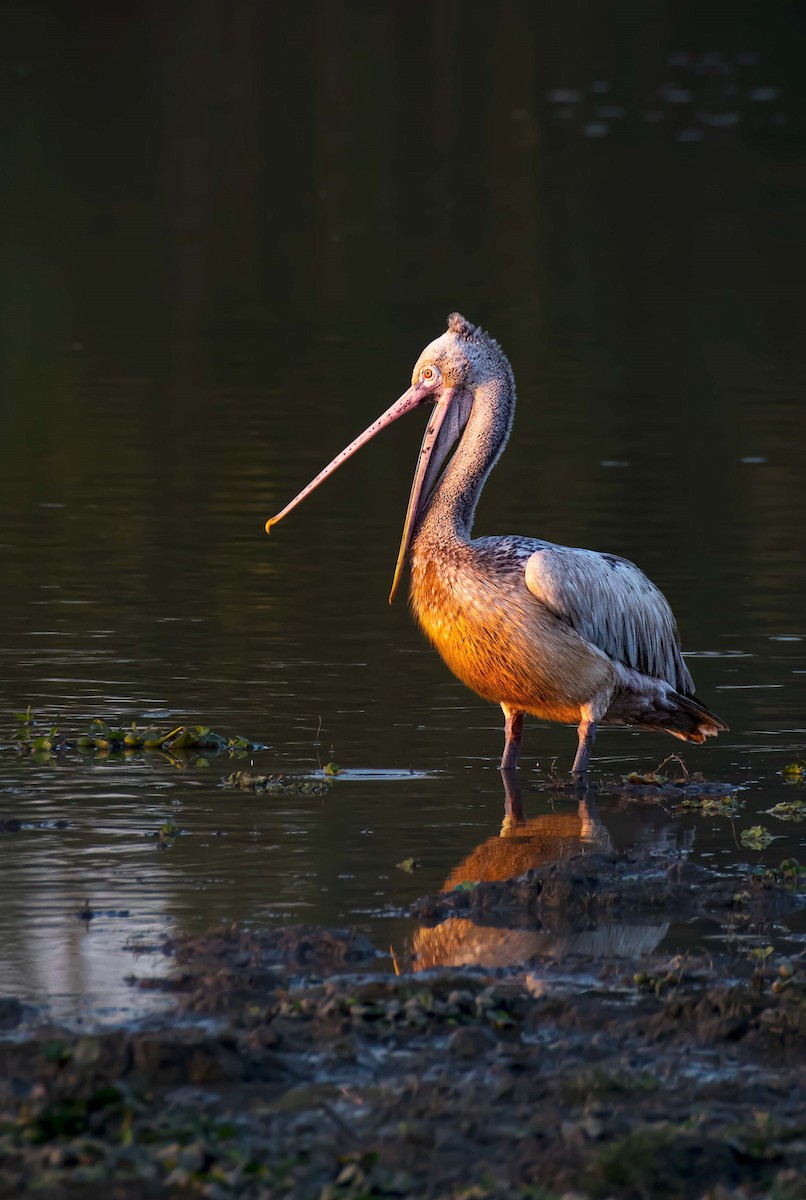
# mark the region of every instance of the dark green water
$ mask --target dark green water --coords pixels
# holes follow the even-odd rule
[[[404,603],[386,604],[421,423],[414,417],[365,450],[267,539],[262,523],[406,387],[414,360],[454,308],[493,331],[511,357],[520,391],[515,433],[478,509],[478,533],[521,533],[619,553],[637,561],[670,597],[700,694],[732,727],[717,743],[685,752],[689,768],[748,788],[738,822],[671,815],[605,800],[599,812],[616,842],[688,846],[714,863],[803,857],[805,826],[762,815],[793,792],[777,772],[806,748],[806,408],[803,103],[785,18],[740,5],[726,27],[671,4],[640,18],[630,6],[402,4],[265,5],[258,3],[112,6],[3,3],[0,229],[0,743],[24,705],[74,735],[93,717],[203,723],[265,742],[257,770],[312,773],[333,756],[347,770],[326,796],[251,797],[219,789],[229,764],[178,770],[160,761],[35,763],[0,754],[0,815],[70,824],[2,834],[0,988],[71,1007],[81,995],[97,1008],[125,1003],[130,940],[222,920],[354,922],[400,952],[411,926],[394,911],[441,882],[501,821],[501,716],[456,683],[410,623]],[[596,761],[609,774],[652,767],[679,745],[660,736],[604,730]],[[572,760],[574,730],[530,723],[524,744],[523,783]],[[738,846],[739,830],[759,821],[783,837],[761,855]],[[149,837],[171,813],[185,832],[166,850]],[[130,912],[81,925],[74,915],[88,897],[94,909]],[[525,794],[528,815],[548,811],[546,794]],[[673,930],[668,945],[692,944],[703,931]],[[394,866],[411,855],[423,863],[411,877]]]

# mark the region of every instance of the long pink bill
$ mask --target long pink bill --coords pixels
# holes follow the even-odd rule
[[[431,397],[422,386],[413,386],[397,400],[394,404],[343,450],[301,491],[277,514],[266,522],[265,529],[267,534],[271,532],[272,527],[280,521],[356,452],[386,427]]]
[[[342,464],[383,429],[413,409],[429,401],[437,400],[435,410],[427,426],[419,454],[417,467],[412,485],[389,601],[394,599],[419,516],[433,489],[442,466],[451,448],[467,422],[472,404],[472,397],[465,391],[443,386],[437,393],[419,383],[413,386],[380,417],[342,451],[288,504],[265,524],[267,533]]]

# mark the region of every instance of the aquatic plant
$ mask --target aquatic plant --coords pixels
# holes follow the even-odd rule
[[[772,835],[765,826],[756,825],[741,831],[740,840],[742,845],[750,849],[759,850],[765,849],[772,841],[777,839],[778,835]]]
[[[780,802],[769,809],[765,811],[770,815],[783,819],[795,821],[799,821],[806,817],[806,801],[795,799]]]
[[[16,748],[20,753],[33,755],[42,758],[47,758],[54,749],[62,747],[58,740],[58,727],[54,725],[47,726],[47,731],[41,731],[33,715],[32,709],[29,704],[25,711],[14,714],[18,724],[14,735]]]
[[[244,771],[235,771],[223,780],[222,787],[253,792],[257,794],[269,793],[282,794],[307,794],[326,795],[330,786],[328,780],[307,779],[293,776],[264,774]]]
[[[735,794],[726,794],[718,796],[705,795],[686,797],[677,806],[679,810],[692,811],[704,816],[719,816],[734,817],[744,808],[745,802]]]
[[[396,864],[396,868],[410,874],[414,872],[421,865],[420,860],[412,856],[404,859]]]
[[[106,755],[113,752],[128,754],[135,751],[158,751],[175,756],[180,752],[226,753],[233,757],[240,757],[266,747],[243,736],[228,737],[204,725],[181,725],[164,731],[152,725],[140,727],[135,720],[128,726],[113,724],[102,718],[93,719],[86,731],[73,738],[60,737],[58,727],[52,724],[43,729],[36,720],[29,704],[25,711],[15,713],[18,724],[13,736],[12,749],[21,754],[30,754],[44,759],[56,752],[77,750],[83,753],[98,753]]]
[[[756,866],[751,873],[755,878],[759,878],[766,883],[784,887],[796,893],[806,889],[806,866],[802,866],[797,859],[791,857],[781,861],[778,867],[770,867]]]

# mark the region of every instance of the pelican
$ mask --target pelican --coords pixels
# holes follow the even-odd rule
[[[675,618],[662,592],[631,562],[618,556],[519,536],[471,537],[474,515],[482,488],[508,442],[516,400],[513,371],[497,340],[456,312],[449,317],[447,331],[424,348],[414,368],[410,389],[330,462],[290,503],[266,523],[267,533],[342,464],[383,429],[416,407],[434,405],[417,460],[389,602],[394,599],[406,559],[410,561],[410,602],[415,619],[453,673],[479,696],[503,708],[506,741],[500,766],[504,772],[517,768],[524,714],[578,726],[578,746],[571,774],[584,783],[598,726],[605,723],[665,731],[682,740],[697,743],[728,728],[695,697],[693,680],[683,658]]]

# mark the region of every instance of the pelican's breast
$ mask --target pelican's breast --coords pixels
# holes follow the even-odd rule
[[[579,722],[580,706],[612,685],[613,669],[608,659],[534,598],[526,586],[522,559],[479,551],[472,543],[458,543],[449,551],[431,552],[429,548],[415,545],[412,557],[411,605],[416,620],[451,670],[464,684],[488,701],[503,703],[552,721]]]

